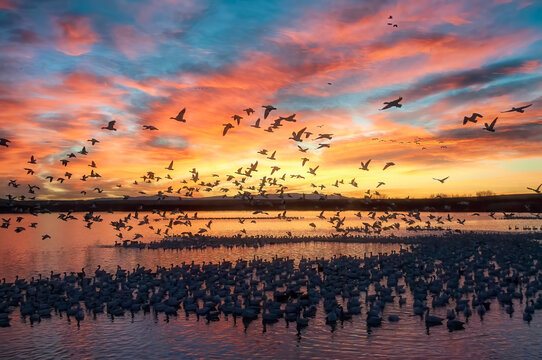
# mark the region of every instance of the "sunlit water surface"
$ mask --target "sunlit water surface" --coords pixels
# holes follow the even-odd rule
[[[325,313],[321,302],[316,317],[298,336],[295,324],[288,326],[284,320],[264,328],[260,320],[253,321],[246,329],[241,321],[234,323],[232,318],[210,323],[191,314],[187,319],[181,311],[177,317],[138,313],[112,319],[103,314],[94,319],[88,315],[80,325],[55,316],[32,325],[20,317],[18,308],[12,314],[11,328],[0,328],[0,358],[13,359],[102,358],[283,358],[346,359],[369,358],[476,358],[481,359],[542,358],[542,322],[538,313],[529,325],[522,320],[521,311],[525,304],[515,304],[518,310],[510,318],[495,301],[482,322],[477,315],[470,318],[465,330],[449,333],[445,325],[427,330],[422,318],[412,315],[412,296],[407,292],[407,304],[401,308],[397,303],[386,305],[382,327],[368,330],[364,315],[358,315],[332,329],[325,322]],[[51,272],[80,271],[83,266],[90,272],[99,264],[109,271],[119,265],[130,270],[138,264],[146,267],[165,266],[193,261],[197,263],[223,260],[250,259],[255,256],[269,258],[278,255],[298,260],[302,257],[329,257],[340,254],[361,256],[365,253],[384,253],[399,249],[401,244],[304,243],[228,249],[219,248],[200,250],[144,250],[103,247],[114,243],[117,232],[108,222],[124,217],[127,213],[101,214],[105,221],[93,224],[91,231],[80,220],[83,214],[75,213],[78,219],[66,222],[57,220],[57,214],[33,216],[23,214],[23,220],[9,229],[0,229],[0,276],[12,281],[16,275],[27,278]],[[242,228],[250,235],[283,235],[290,230],[293,235],[330,234],[335,230],[324,220],[317,218],[318,212],[289,212],[287,216],[300,217],[291,221],[273,219],[250,221],[240,224],[238,220],[213,220],[209,233],[215,235],[237,235]],[[453,213],[454,220],[439,226],[452,229],[521,232],[536,228],[533,237],[539,238],[542,220],[494,219],[482,213],[480,217]],[[153,233],[169,221],[149,213],[150,224],[155,230],[135,225],[132,233],[142,233],[144,242],[163,238]],[[244,212],[199,212],[198,217],[203,218],[263,216]],[[340,216],[346,216],[345,226],[355,227],[374,220],[368,219],[365,212],[361,220],[351,212],[343,212]],[[14,226],[27,226],[31,222],[38,222],[37,229],[30,228],[18,234],[12,231]],[[210,220],[192,220],[192,231],[196,232]],[[401,319],[397,324],[386,321],[388,314],[398,314]],[[445,309],[435,309],[434,315],[445,317]],[[183,225],[172,230],[176,234],[188,230]],[[457,224],[456,218],[466,219],[465,225]],[[395,235],[408,235],[412,233],[402,230]],[[49,234],[51,239],[41,240],[42,234]],[[14,222],[17,215],[4,215]],[[312,221],[316,226],[315,230],[309,225]],[[424,222],[428,214],[421,214]],[[367,310],[363,303],[362,314]]]

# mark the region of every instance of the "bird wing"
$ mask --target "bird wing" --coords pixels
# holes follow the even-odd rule
[[[532,104],[528,104],[530,105],[526,105],[519,108],[522,109],[522,110],[531,106],[532,106]]]
[[[492,122],[490,125],[490,128],[493,128],[498,118],[497,116]]]

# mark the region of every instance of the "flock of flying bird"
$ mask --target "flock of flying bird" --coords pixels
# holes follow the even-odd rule
[[[258,169],[259,164],[257,160],[248,166],[239,168],[235,173],[226,175],[225,181],[231,184],[237,192],[234,196],[244,200],[253,201],[255,192],[258,196],[268,197],[274,186],[279,198],[292,197],[283,183],[286,179],[286,172],[279,177],[272,176],[282,169],[276,165],[270,166],[270,174],[261,178],[258,185],[251,185],[247,182]],[[171,186],[157,192],[158,199],[163,199],[169,194],[177,194],[187,197],[192,197],[194,192],[218,190],[226,194],[233,188],[224,185],[218,174],[212,174],[213,181],[203,181],[195,168],[190,171],[191,175],[190,180],[181,180],[182,186],[176,190]],[[287,139],[296,142],[297,148],[304,155],[312,148],[317,149],[330,148],[333,133],[316,133],[304,127],[295,132]],[[280,116],[267,125],[263,124],[277,108],[272,105],[263,105],[263,120],[259,117],[249,126],[272,134],[286,123],[297,123],[296,113],[287,116]],[[165,176],[159,176],[151,170],[141,176],[143,184],[157,184],[161,179],[174,180],[169,172],[174,170],[174,160],[165,168],[168,172]],[[235,114],[231,116],[232,121],[223,124],[222,137],[230,134],[246,120],[243,116]],[[39,185],[27,184],[28,195],[17,195],[7,194],[8,201],[19,200],[35,200],[36,191],[42,190]],[[59,160],[61,166],[67,168],[74,159],[85,157],[90,153],[84,145],[79,152],[67,154],[65,159]],[[101,178],[96,161],[90,160],[90,173],[81,175],[80,180],[84,182]],[[64,175],[47,175],[42,178],[50,183],[54,181],[61,184],[72,179],[73,174],[68,171],[63,171]],[[382,219],[371,225],[365,223],[365,232],[370,228],[377,231],[381,230],[381,222],[400,215],[386,213]],[[306,155],[301,158],[301,168],[307,169],[306,174],[316,176],[319,165],[304,167],[310,160]],[[171,220],[164,234],[172,228],[172,223],[190,225],[187,214],[182,214]],[[378,110],[387,110],[393,108],[401,108],[403,97],[384,102],[384,106]],[[187,123],[185,107],[169,119],[182,123]],[[365,200],[380,195],[377,189],[387,183],[379,181],[372,193],[370,189],[364,193]],[[101,220],[100,216],[95,216],[92,211],[85,215],[86,228],[90,228],[93,222]],[[338,179],[330,185],[338,188],[342,185],[349,185],[357,188],[358,184],[355,178],[345,184],[344,179]],[[266,149],[262,149],[257,153],[272,161],[277,160],[277,151],[270,152]],[[344,222],[338,214],[329,220],[339,232]],[[464,116],[463,126],[469,122],[477,123],[477,118],[484,118],[480,113],[473,113],[470,117]],[[127,226],[126,223],[131,215],[111,224],[118,230]],[[84,197],[92,190],[101,195],[106,189],[93,185],[92,189],[80,191]],[[502,113],[518,112],[523,114],[531,104],[512,108]],[[115,119],[100,128],[106,131],[117,131]],[[497,117],[490,124],[485,123],[484,131],[495,132]],[[372,160],[362,161],[359,170],[368,171]],[[14,179],[10,179],[7,187],[19,188],[21,184]],[[69,212],[58,217],[65,221],[76,218]],[[31,166],[24,167],[26,175],[35,175],[36,171]],[[9,147],[11,141],[6,138],[0,138],[0,146]],[[156,126],[144,124],[141,130],[158,131]],[[329,196],[315,189],[313,194],[324,200]],[[243,110],[248,118],[257,111],[249,107]],[[306,179],[304,174],[289,174],[290,179]],[[382,166],[382,171],[396,165],[393,161],[388,161]],[[327,185],[311,183],[311,187],[323,191]],[[389,15],[387,25],[395,28],[399,25],[392,23],[393,16]],[[27,164],[36,165],[38,160],[32,155]],[[535,188],[528,187],[527,189],[539,194],[542,184]],[[450,176],[432,179],[443,184]],[[149,225],[148,215],[142,220],[138,225]],[[12,219],[4,220],[1,227],[8,228]],[[101,142],[94,138],[87,140],[93,146]],[[311,140],[317,143],[313,146],[301,146]],[[133,180],[133,186],[141,185],[140,180]],[[18,232],[25,231],[24,227],[20,226],[14,231]],[[138,194],[147,195],[146,191],[140,190]],[[123,195],[124,200],[128,200],[131,196]],[[419,214],[413,218],[421,221]],[[51,238],[46,233],[42,239]],[[122,188],[122,184],[117,184],[116,189]],[[413,220],[405,220],[411,226]],[[36,223],[31,223],[29,227],[36,227]],[[204,227],[198,233],[207,232]],[[332,195],[341,196],[340,192]],[[161,217],[166,218],[165,211]],[[211,221],[206,228],[210,229]],[[17,223],[23,219],[18,217]],[[138,218],[136,211],[134,218]],[[399,227],[395,223],[392,227]],[[136,236],[134,241],[142,235]],[[416,144],[421,145],[417,139]],[[323,124],[316,127],[322,128]],[[161,228],[156,233],[160,234]],[[303,200],[306,194],[302,194]],[[309,224],[314,227],[314,223]]]
[[[254,199],[254,192],[263,197],[269,196],[269,187],[277,186],[276,193],[284,200],[284,196],[291,197],[292,195],[284,192],[289,188],[281,182],[286,180],[286,172],[280,177],[272,176],[282,168],[275,165],[270,167],[271,171],[269,175],[261,178],[258,186],[246,184],[246,180],[252,178],[252,174],[258,171],[258,160],[248,166],[239,168],[233,175],[227,175],[225,180],[235,186],[238,193],[234,196],[250,201]],[[186,197],[192,197],[195,192],[205,191],[209,192],[218,187],[224,194],[232,189],[220,184],[223,182],[219,179],[207,182],[200,179],[199,173],[195,168],[190,170],[192,185],[186,179],[180,182],[184,185],[175,191],[172,186],[157,192],[158,199],[164,199],[169,194],[177,193]],[[292,136],[288,139],[298,143],[308,142],[311,138],[318,143],[316,149],[329,148],[331,143],[325,141],[332,140],[333,134],[329,133],[320,133],[316,135],[304,127],[297,131],[292,131]],[[256,119],[250,126],[271,133],[283,126],[283,122],[297,123],[296,113],[286,116],[280,116],[267,126],[262,126],[261,118]],[[59,161],[62,167],[68,167],[69,163],[74,159],[87,156],[89,152],[84,145],[79,152],[66,154],[66,158]],[[162,179],[173,180],[169,172],[163,177],[156,175],[152,170],[141,176],[145,184],[157,183]],[[79,180],[83,181],[102,177],[96,170],[98,166],[92,159],[88,165],[91,169],[90,174],[83,174]],[[242,116],[236,114],[231,117],[236,125],[231,123],[224,124],[222,135],[226,136],[230,130],[241,126]],[[73,173],[66,171],[60,176],[47,175],[43,178],[51,183],[56,179],[59,184],[72,179]],[[384,107],[380,109],[401,108],[403,97],[384,102]],[[266,149],[262,149],[257,153],[272,161],[277,160],[277,150],[271,153]],[[186,107],[170,120],[186,123]],[[263,121],[278,108],[271,105],[264,105]],[[89,229],[93,221],[100,221],[100,217],[95,217],[91,211],[84,217]],[[8,200],[34,200],[36,196],[27,196],[23,195],[15,196],[8,194]],[[464,117],[463,125],[469,122],[476,123],[481,114],[474,113],[469,117]],[[174,219],[176,223],[187,225],[191,222],[185,214]],[[117,131],[115,119],[100,129],[108,131]],[[513,108],[503,112],[515,112],[522,113],[533,104]],[[380,196],[379,190],[369,190],[365,192],[364,198],[370,199],[374,196]],[[37,185],[27,184],[29,194],[33,195],[41,188]],[[359,170],[368,171],[372,158],[365,162],[361,161]],[[315,176],[319,166],[307,166],[307,174]],[[8,187],[18,188],[21,184],[14,179],[10,179]],[[310,147],[297,144],[298,150],[302,153],[307,153]],[[329,196],[314,189],[313,194],[320,196],[320,200],[324,200]],[[486,124],[485,130],[494,132],[496,118],[490,125]],[[331,186],[338,187],[345,184],[344,179],[337,179]],[[393,161],[388,161],[382,166],[383,171],[395,165]],[[290,179],[306,179],[303,174],[290,174]],[[249,117],[257,111],[250,107],[243,110]],[[143,130],[157,131],[157,127],[150,125],[143,125]],[[64,220],[76,219],[69,213],[58,217]],[[339,220],[339,225],[333,225],[340,232],[342,224],[338,215],[330,221]],[[36,171],[29,167],[25,167],[26,175],[34,175]],[[302,169],[311,160],[305,156],[301,160]],[[37,159],[32,155],[27,164],[37,165]],[[1,137],[0,144],[7,147],[10,140]],[[86,140],[93,146],[101,142],[94,138]],[[326,188],[324,184],[316,185],[314,183],[310,186],[322,190]],[[539,194],[542,184],[535,188],[526,188]],[[100,194],[105,190],[97,186],[91,190]],[[174,160],[164,170],[174,171]],[[450,176],[442,178],[432,178],[443,184]],[[354,178],[347,184],[357,188],[358,184]],[[128,220],[116,222],[115,228],[120,231],[119,224],[124,224]],[[3,220],[2,228],[9,227],[10,221]],[[387,183],[379,180],[376,189]],[[16,227],[16,232],[24,231],[25,227]],[[163,235],[167,235],[172,223],[170,223]],[[134,180],[133,185],[140,185],[139,180]],[[203,228],[198,231],[199,235],[207,230]],[[370,227],[379,231],[380,225]],[[219,174],[213,174],[212,178],[219,178]],[[139,191],[139,194],[147,195],[146,191]],[[44,234],[43,239],[48,239],[50,235]],[[129,199],[130,195],[123,195],[125,200]],[[87,195],[88,191],[84,190],[80,194]],[[29,227],[36,227],[36,223],[31,223]],[[134,241],[142,235],[137,234]],[[148,224],[148,218],[142,224]],[[340,192],[332,195],[341,196]],[[118,184],[117,189],[123,186]],[[367,223],[365,231],[369,228]],[[161,234],[159,229],[156,234]],[[122,240],[122,232],[119,236]],[[19,217],[17,222],[22,221]],[[391,216],[396,217],[397,213]],[[313,223],[309,224],[314,227]]]
[[[465,126],[468,122],[477,123],[477,118],[483,118],[483,115],[479,113],[472,113],[471,117],[464,116],[463,123]],[[501,112],[502,113],[512,113],[510,112],[524,113],[526,108],[527,108],[533,105],[531,104],[530,104],[518,107],[512,107],[511,109]],[[495,125],[498,119],[498,117],[494,117],[496,118],[489,124],[484,122],[484,130],[486,130],[490,132],[495,132]]]

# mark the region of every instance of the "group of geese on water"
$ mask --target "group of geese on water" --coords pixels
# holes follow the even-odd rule
[[[89,275],[85,271],[60,274],[51,271],[50,276],[33,278],[29,280],[17,278],[11,284],[4,279],[0,285],[0,326],[10,326],[12,312],[19,308],[20,321],[35,323],[54,314],[78,322],[105,312],[112,318],[140,312],[166,315],[167,320],[181,312],[212,322],[233,317],[234,323],[239,317],[246,326],[260,317],[264,328],[283,319],[288,323],[295,323],[299,334],[322,309],[327,323],[334,329],[337,322],[365,320],[368,328],[399,321],[398,307],[408,306],[412,308],[412,316],[418,316],[427,328],[444,324],[451,331],[462,330],[474,314],[483,319],[487,312],[501,312],[511,318],[518,307],[524,320],[530,323],[536,310],[542,309],[542,247],[539,242],[519,237],[511,242],[508,237],[469,235],[443,241],[436,236],[389,254],[366,254],[362,257],[336,256],[329,258],[302,258],[297,264],[293,259],[274,257],[270,261],[255,257],[252,261],[239,260],[234,263],[225,260],[217,263],[185,263],[152,269],[139,266],[129,271],[118,266],[117,271],[109,272],[99,267]],[[446,317],[439,317],[434,313],[443,313]]]

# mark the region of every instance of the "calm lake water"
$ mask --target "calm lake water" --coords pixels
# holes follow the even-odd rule
[[[298,335],[295,325],[287,326],[284,319],[263,329],[261,320],[253,321],[246,329],[241,321],[234,323],[232,317],[208,324],[204,319],[196,320],[195,314],[186,319],[183,312],[167,321],[165,315],[142,314],[128,315],[111,320],[105,313],[94,319],[89,315],[81,324],[56,316],[32,325],[21,317],[17,308],[11,315],[11,328],[0,328],[0,358],[12,359],[103,358],[183,358],[192,359],[223,358],[346,359],[369,358],[476,358],[481,359],[542,358],[542,320],[537,313],[529,324],[522,320],[523,304],[515,303],[517,311],[510,318],[495,300],[482,322],[477,315],[471,317],[465,330],[450,333],[445,326],[435,327],[427,331],[423,319],[412,314],[412,295],[406,292],[407,304],[401,307],[396,303],[386,305],[383,318],[395,313],[402,319],[397,323],[383,322],[381,327],[368,330],[364,315],[354,316],[352,320],[339,323],[334,331],[325,323],[325,314],[321,301],[316,318],[310,320],[310,325]],[[24,215],[20,223],[16,223],[16,215],[2,215],[12,218],[10,229],[0,229],[0,277],[12,282],[16,275],[27,278],[51,272],[80,271],[83,266],[91,273],[98,264],[111,271],[118,265],[131,270],[137,263],[150,268],[193,261],[197,263],[226,260],[251,259],[255,256],[269,258],[277,255],[298,260],[302,257],[330,257],[343,254],[361,256],[365,253],[382,253],[400,249],[401,244],[378,243],[360,244],[332,243],[303,243],[284,245],[269,245],[258,248],[187,250],[144,250],[103,247],[114,243],[118,232],[108,224],[124,217],[127,213],[101,214],[103,222],[94,223],[91,230],[84,227],[81,213],[74,213],[78,220],[62,221],[57,219],[58,214]],[[294,235],[331,234],[334,230],[327,221],[317,218],[318,212],[287,212],[294,220],[258,219],[254,224],[248,219],[242,224],[237,220],[221,220],[217,218],[266,217],[245,212],[198,212],[199,220],[192,220],[191,232],[196,232],[214,218],[209,235],[236,235],[244,228],[248,235],[266,234],[282,236],[289,230]],[[541,219],[502,219],[502,213],[494,220],[485,213],[475,216],[455,212],[453,221],[440,226],[453,229],[523,232],[536,227],[533,237],[542,238],[539,231],[542,225]],[[139,218],[149,215],[149,225],[137,226],[137,220],[133,222],[134,230],[124,233],[126,239],[136,233],[143,235],[142,241],[161,240],[154,232],[170,221],[155,214],[140,213]],[[362,226],[362,222],[374,223],[363,211],[361,220],[352,212],[343,212],[346,227]],[[434,314],[445,318],[447,310],[437,307]],[[184,226],[176,226],[172,232],[179,233],[188,229]],[[19,233],[13,231],[17,225],[28,229]],[[429,215],[422,212],[422,227]],[[362,294],[362,315],[367,311]],[[27,228],[30,222],[38,222],[36,228]],[[408,231],[400,230],[395,235],[409,235]],[[49,234],[51,239],[41,240],[43,234]],[[464,226],[456,222],[458,218],[466,221]],[[446,217],[448,213],[433,215]],[[326,212],[326,217],[334,213]]]

